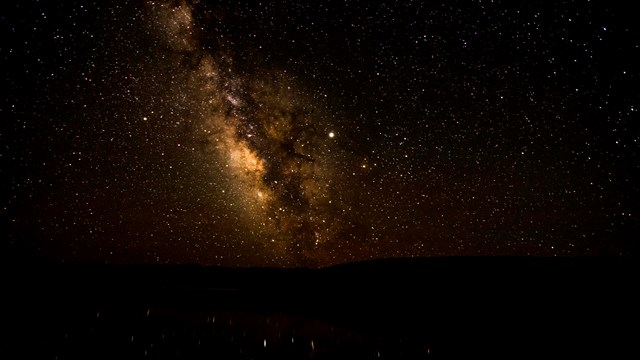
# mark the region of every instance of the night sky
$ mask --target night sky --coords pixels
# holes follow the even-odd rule
[[[485,255],[546,256],[627,255],[636,253],[639,230],[640,116],[640,40],[637,17],[631,6],[608,1],[408,1],[404,2],[336,1],[235,2],[233,1],[11,1],[1,4],[0,81],[0,167],[3,252],[10,257],[61,262],[147,263],[194,263],[230,266],[321,266],[376,258]]]

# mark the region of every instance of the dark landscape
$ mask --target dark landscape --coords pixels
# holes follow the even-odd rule
[[[315,269],[278,269],[256,268],[234,269],[193,265],[162,266],[75,264],[30,267],[26,265],[3,269],[4,297],[2,322],[7,334],[2,339],[3,352],[18,354],[25,358],[62,359],[101,358],[124,359],[189,359],[214,358],[235,359],[417,359],[460,356],[487,357],[500,355],[514,357],[603,355],[606,359],[636,354],[638,309],[636,262],[626,258],[433,258],[380,260]]]

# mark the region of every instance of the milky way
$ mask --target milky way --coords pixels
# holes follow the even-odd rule
[[[239,224],[262,241],[270,242],[269,250],[277,259],[292,258],[299,260],[314,257],[313,252],[335,235],[337,228],[345,224],[334,214],[338,206],[344,206],[340,195],[332,184],[337,160],[347,156],[335,146],[331,131],[332,115],[326,113],[293,77],[287,75],[286,70],[256,68],[248,70],[241,69],[233,63],[233,57],[223,50],[228,46],[223,39],[212,50],[203,50],[195,28],[191,6],[186,3],[177,4],[149,2],[147,6],[150,27],[171,51],[165,56],[180,70],[187,73],[184,84],[189,90],[186,94],[177,88],[175,93],[193,98],[197,109],[194,120],[207,142],[206,148],[212,152],[206,154],[204,160],[225,165],[220,174],[218,168],[209,175],[222,178],[228,184],[233,201],[243,210]]]
[[[83,5],[12,4],[3,18],[2,74],[6,84],[1,106],[4,120],[2,131],[3,220],[9,230],[7,253],[50,260],[137,263],[197,263],[236,266],[319,266],[374,258],[473,255],[589,255],[633,253],[638,226],[638,129],[633,120],[640,105],[634,86],[638,79],[637,30],[623,9],[573,0],[561,6],[490,4],[374,4],[354,2],[315,4],[288,2],[243,5],[212,1],[146,1],[125,6],[93,2]]]

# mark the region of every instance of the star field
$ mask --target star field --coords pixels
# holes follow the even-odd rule
[[[544,4],[485,1],[447,3],[290,2],[239,4],[223,1],[144,1],[126,5],[103,2],[52,4],[37,1],[3,4],[1,50],[3,93],[0,100],[1,136],[2,216],[8,254],[62,261],[125,263],[196,263],[231,266],[320,266],[375,258],[433,256],[502,255],[548,256],[627,255],[635,253],[638,230],[638,187],[640,131],[638,124],[640,43],[636,22],[627,6],[586,0]]]

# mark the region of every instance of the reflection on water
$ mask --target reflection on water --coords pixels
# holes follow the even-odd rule
[[[240,311],[197,309],[172,306],[144,306],[116,304],[103,304],[94,308],[65,306],[55,309],[33,309],[30,321],[25,321],[21,336],[23,343],[22,354],[31,358],[62,359],[96,358],[183,359],[334,359],[424,358],[432,352],[428,343],[363,329],[357,329],[304,315],[279,313],[261,313]]]

